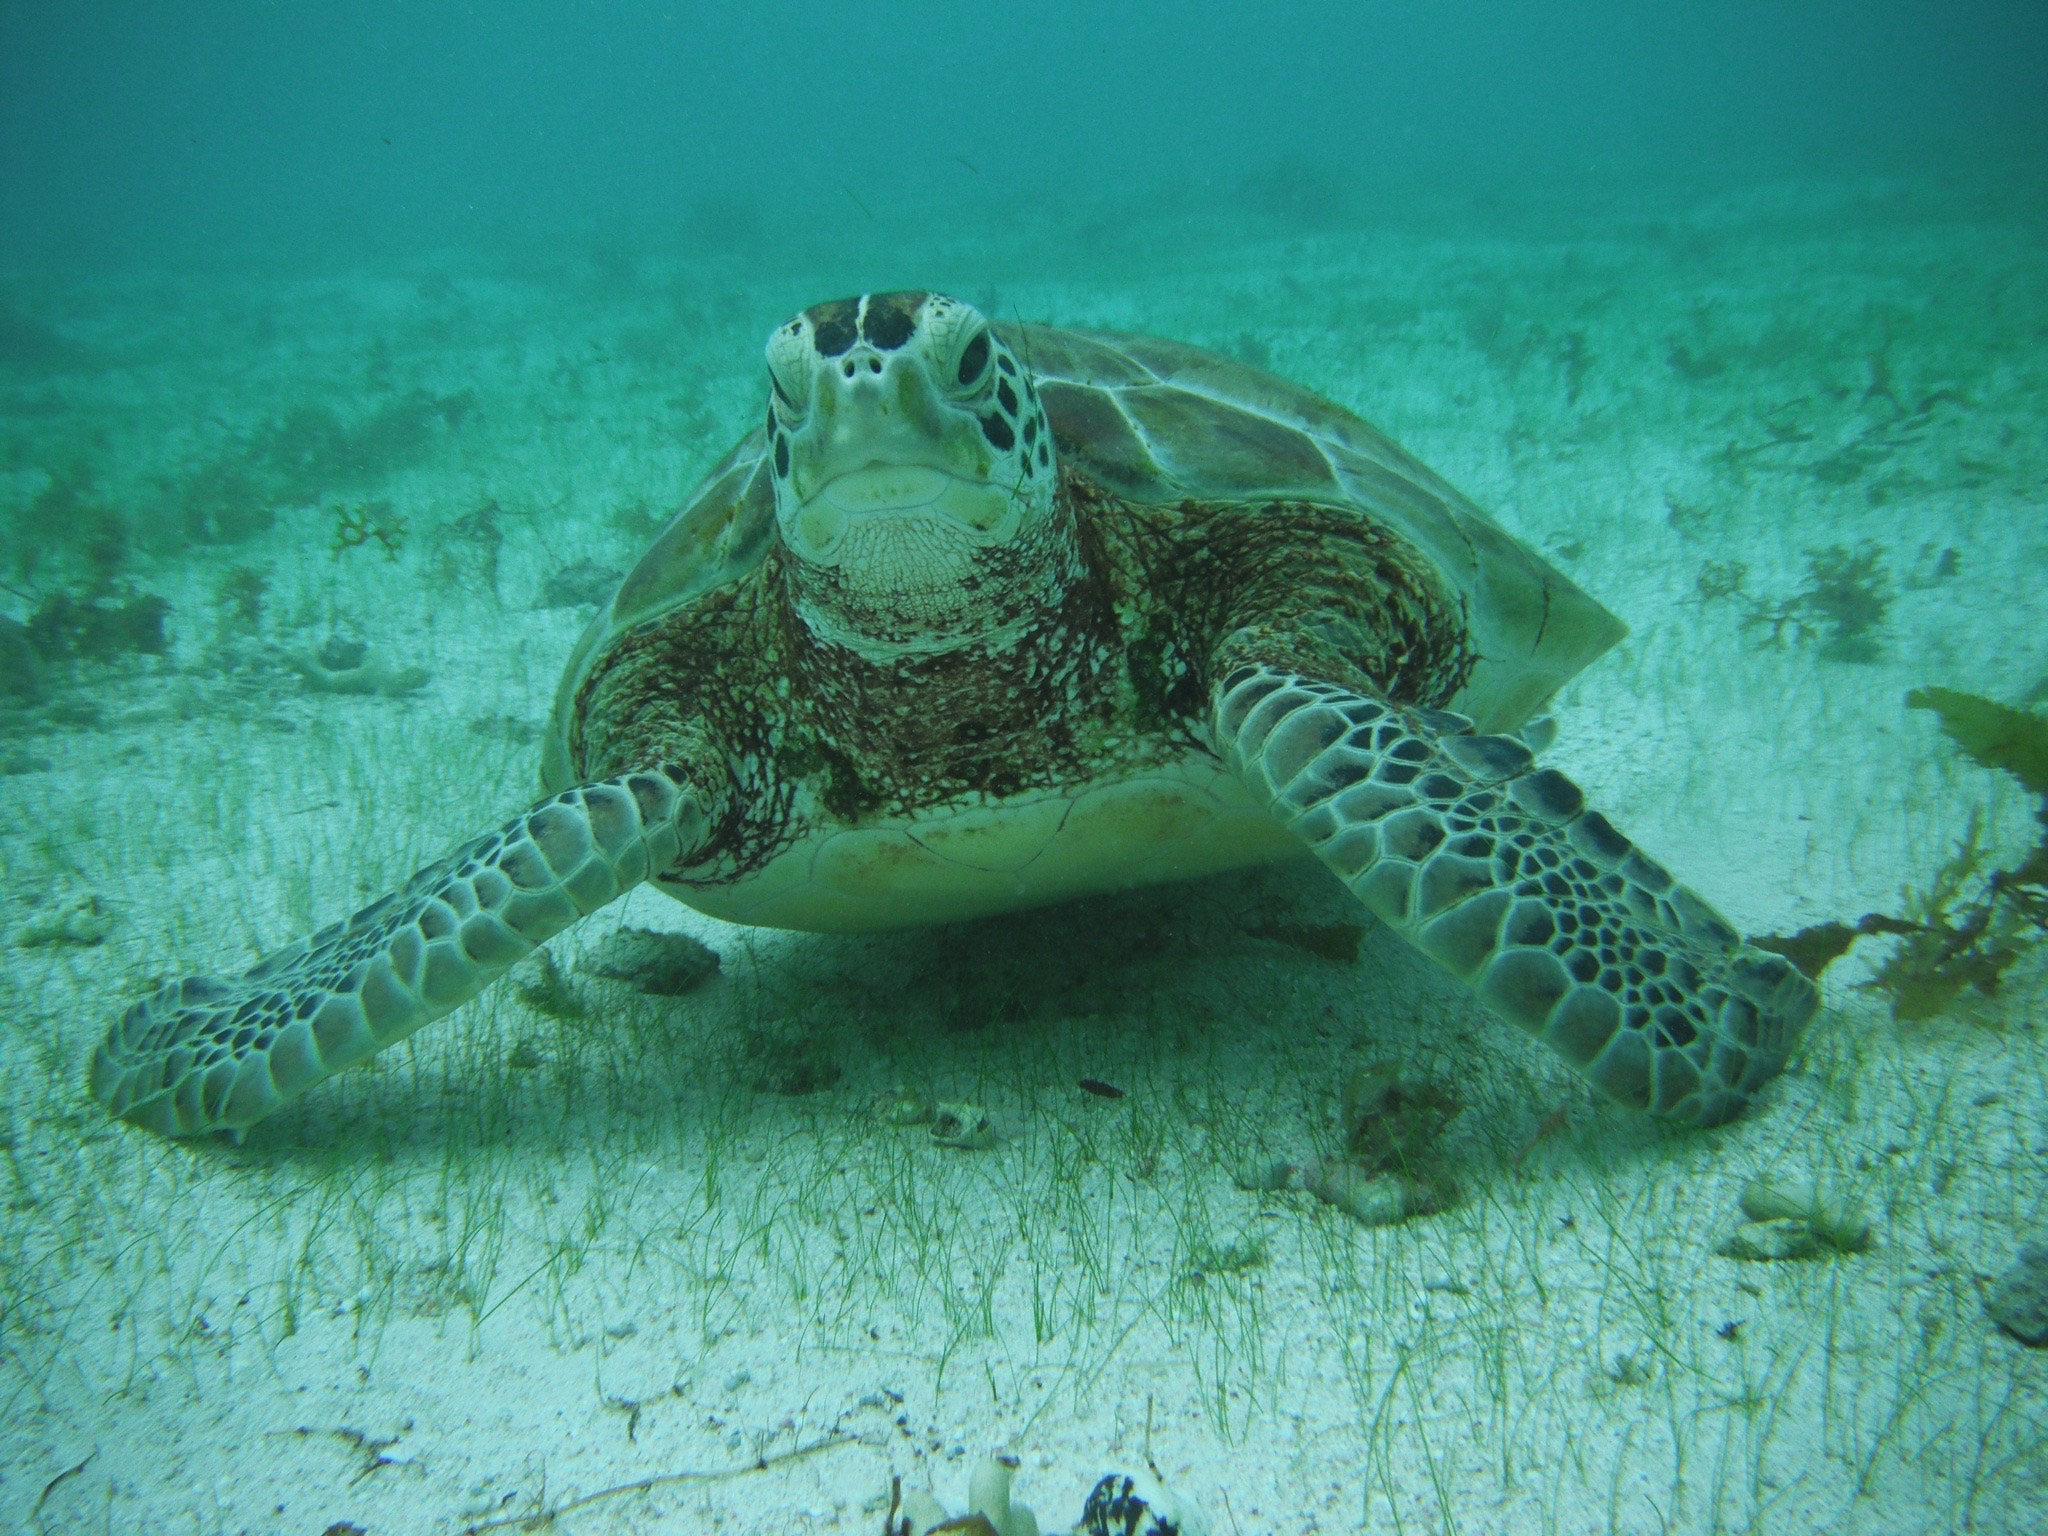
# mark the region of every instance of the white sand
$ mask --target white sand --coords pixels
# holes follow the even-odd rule
[[[1381,931],[1346,965],[1246,932],[1253,925],[1350,921],[1343,891],[1313,866],[1235,876],[957,930],[841,940],[725,929],[644,890],[553,945],[593,1012],[562,1023],[501,988],[229,1146],[165,1143],[105,1119],[82,1089],[83,1061],[111,1015],[156,978],[237,969],[526,803],[538,748],[488,717],[538,724],[582,613],[530,607],[545,575],[583,556],[623,569],[644,533],[622,509],[670,507],[757,411],[760,338],[791,309],[843,291],[922,283],[1051,322],[1148,330],[1251,355],[1376,420],[1619,612],[1635,633],[1562,696],[1555,758],[1622,827],[1753,932],[1896,908],[1982,810],[2000,856],[2027,846],[2031,807],[2012,784],[1964,763],[1902,694],[1930,682],[2016,699],[2048,673],[2048,276],[2040,227],[1988,195],[1868,185],[1788,188],[1703,204],[1407,211],[1345,234],[1234,233],[1218,214],[1030,224],[936,240],[719,255],[464,252],[304,280],[181,275],[18,285],[18,304],[100,351],[103,368],[7,378],[0,508],[19,509],[74,463],[107,501],[161,522],[192,475],[290,407],[325,404],[351,422],[415,388],[476,402],[414,465],[280,518],[255,540],[138,555],[132,579],[173,600],[174,656],[77,677],[99,721],[17,716],[0,749],[54,765],[0,780],[0,927],[97,895],[115,920],[101,945],[7,949],[0,963],[0,1528],[132,1532],[439,1532],[558,1509],[562,1531],[877,1532],[891,1474],[958,1505],[974,1458],[1005,1445],[1024,1457],[1017,1493],[1062,1527],[1098,1473],[1152,1459],[1228,1533],[2048,1530],[2048,1361],[1990,1326],[1980,1292],[2048,1222],[2048,1080],[2041,967],[1937,1023],[1900,1027],[1865,989],[1879,945],[1838,964],[1804,1055],[1740,1125],[1677,1135],[1594,1100],[1570,1073]],[[1327,1149],[1344,1074],[1388,1057],[1426,1065],[1466,1100],[1445,1142],[1466,1198],[1449,1213],[1370,1231],[1298,1194],[1244,1194],[1228,1175],[1244,1158]],[[1754,593],[1790,596],[1813,549],[1881,544],[1898,594],[1870,663],[1763,645],[1733,604],[1696,598],[1703,561],[1744,561]],[[1745,1179],[1818,1172],[1866,1203],[1877,1237],[1861,1256],[1773,1266],[1714,1257]],[[575,976],[574,958],[619,923],[688,929],[723,953],[722,979],[678,1002]],[[338,624],[433,677],[415,699],[307,697],[264,649],[311,646]],[[871,1112],[894,1084],[986,1104],[1004,1135],[990,1152],[944,1152]],[[265,627],[239,672],[218,665],[212,592],[235,564],[269,573]],[[333,505],[382,497],[411,528],[400,557],[328,551]],[[498,594],[450,583],[475,553],[437,531],[495,497],[505,534]],[[755,1086],[788,1041],[814,1041],[845,1078],[799,1098]],[[735,1473],[566,1506],[639,1479]],[[1113,1103],[1077,1092],[1083,1074],[1128,1090]]]

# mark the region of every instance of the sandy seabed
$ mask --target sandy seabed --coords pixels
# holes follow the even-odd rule
[[[31,596],[85,571],[107,509],[130,529],[119,577],[170,602],[168,654],[56,668],[0,716],[0,1527],[122,1532],[442,1532],[552,1518],[558,1531],[880,1532],[892,1475],[958,1506],[975,1460],[1006,1447],[1046,1527],[1063,1529],[1100,1472],[1152,1463],[1224,1532],[2024,1532],[2048,1529],[2048,1361],[1990,1324],[1982,1296],[2027,1239],[2048,1234],[2048,1014],[2038,962],[1936,1021],[1900,1026],[1865,983],[1885,951],[1869,940],[1827,974],[1827,1004],[1790,1071],[1732,1128],[1675,1134],[1609,1105],[1384,931],[1332,942],[1360,914],[1307,862],[945,930],[837,939],[727,928],[643,890],[551,944],[569,997],[504,986],[229,1144],[168,1144],[105,1118],[83,1089],[84,1059],[116,1010],[161,978],[241,969],[527,803],[552,685],[587,613],[562,575],[582,561],[616,572],[757,412],[765,332],[803,304],[863,287],[940,286],[1004,315],[1176,336],[1272,367],[1381,425],[1625,618],[1633,634],[1560,696],[1555,760],[1622,828],[1753,933],[1888,910],[1931,880],[1976,817],[1995,856],[2027,846],[2033,808],[2013,783],[1968,764],[1902,696],[1929,682],[2019,701],[2048,675],[2048,255],[2040,210],[1933,186],[1860,184],[1475,209],[1405,208],[1312,231],[1167,208],[929,237],[731,251],[610,245],[447,251],[346,271],[17,277],[0,383],[0,499],[11,587]],[[1464,1106],[1441,1145],[1463,1197],[1444,1213],[1371,1229],[1301,1194],[1243,1191],[1235,1170],[1329,1150],[1342,1080],[1387,1059],[1450,1083]],[[1804,1263],[1744,1263],[1715,1254],[1751,1177],[1820,1178],[1871,1216],[1867,1251]],[[578,967],[620,925],[687,930],[722,956],[719,979],[682,999],[646,998]],[[1761,623],[1836,549],[1890,601],[1859,631]],[[986,1106],[1000,1139],[958,1152],[875,1113],[895,1089]],[[304,658],[339,638],[397,680],[382,694],[309,690]],[[345,509],[395,537],[336,550]]]

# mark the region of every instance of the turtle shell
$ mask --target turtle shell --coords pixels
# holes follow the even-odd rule
[[[1151,337],[1008,325],[996,328],[1034,373],[1063,462],[1080,467],[1117,494],[1138,502],[1285,498],[1353,509],[1395,530],[1433,560],[1460,603],[1478,660],[1470,677],[1447,707],[1471,717],[1482,731],[1511,730],[1539,710],[1561,685],[1623,637],[1626,625],[1551,565],[1517,541],[1447,482],[1362,419],[1284,379],[1196,347]]]
[[[1460,603],[1478,660],[1467,682],[1448,707],[1472,717],[1482,731],[1510,730],[1533,714],[1561,685],[1623,636],[1626,626],[1568,578],[1512,537],[1445,481],[1364,420],[1279,377],[1196,347],[1151,337],[1002,323],[995,329],[1033,371],[1062,459],[1123,497],[1140,502],[1282,498],[1353,509],[1394,529],[1434,561]],[[760,564],[775,536],[774,502],[763,433],[757,427],[711,471],[585,630],[564,672],[543,760],[543,782],[552,790],[572,782],[566,747],[573,699],[592,661],[611,637],[742,578]]]

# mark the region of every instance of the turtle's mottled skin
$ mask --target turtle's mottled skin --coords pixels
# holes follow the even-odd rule
[[[946,921],[1312,852],[1373,912],[1621,1101],[1688,1124],[1730,1119],[1781,1065],[1818,995],[1783,959],[1759,951],[1606,822],[1512,730],[1623,632],[1612,616],[1375,430],[1272,376],[1169,341],[993,325],[944,295],[899,292],[806,310],[770,337],[766,418],[707,478],[586,632],[565,674],[542,769],[548,800],[418,874],[404,889],[230,981],[191,977],[130,1008],[93,1059],[92,1088],[110,1110],[170,1135],[239,1128],[459,1003],[561,928],[646,878],[699,909],[738,922],[838,931]]]

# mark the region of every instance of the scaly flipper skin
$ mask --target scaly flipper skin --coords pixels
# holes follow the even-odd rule
[[[171,984],[127,1010],[95,1053],[89,1070],[92,1093],[111,1113],[169,1137],[242,1130],[327,1077],[355,1064],[465,1002],[547,938],[669,867],[704,840],[707,819],[699,800],[669,771],[648,771],[578,787],[550,797],[497,831],[470,842],[414,875],[402,889],[267,958],[236,980],[199,976]]]
[[[1240,667],[1224,680],[1214,697],[1214,743],[1224,759],[1375,915],[1471,987],[1494,1009],[1536,1035],[1614,1100],[1678,1123],[1705,1126],[1728,1122],[1779,1070],[1819,1000],[1815,985],[1780,957],[1752,948],[1713,910],[1620,835],[1561,773],[1536,767],[1527,746],[1513,738],[1473,735],[1464,717],[1428,710],[1403,710],[1337,686],[1262,667]]]

